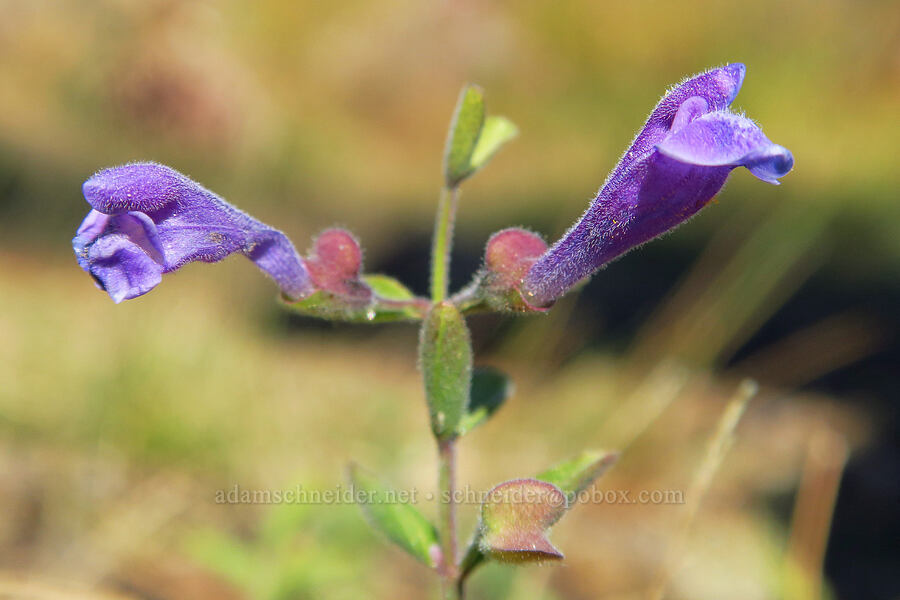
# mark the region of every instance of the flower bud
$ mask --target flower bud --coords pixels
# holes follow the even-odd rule
[[[546,252],[547,246],[541,237],[536,234],[520,228],[509,228],[493,234],[487,244],[485,254],[485,266],[481,282],[481,291],[486,301],[496,310],[510,310],[520,312],[526,312],[534,309],[523,298],[520,292],[520,287],[523,279],[535,261]]]
[[[362,265],[362,251],[358,242],[352,234],[343,229],[333,228],[324,231],[315,239],[311,253],[306,259],[306,265],[314,284],[317,288],[354,303],[366,303],[372,298],[372,290],[360,280]]]
[[[497,286],[516,287],[524,277],[535,260],[545,253],[548,246],[539,235],[520,228],[509,228],[493,234],[487,243],[485,255],[485,265]]]

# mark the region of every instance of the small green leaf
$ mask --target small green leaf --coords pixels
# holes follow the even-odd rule
[[[561,489],[567,496],[570,506],[580,492],[587,488],[599,477],[614,464],[618,457],[618,453],[602,451],[585,451],[576,457],[562,462],[539,474],[536,478],[554,485]]]
[[[387,275],[377,274],[362,275],[363,281],[371,288],[376,295],[387,300],[402,301],[413,299],[415,296],[408,288],[396,279]]]
[[[531,562],[564,558],[561,552],[552,545],[544,532],[557,521],[567,509],[566,495],[554,485],[534,479],[519,479],[502,483],[491,490],[486,501],[482,506],[480,547],[483,552],[492,558],[505,562]]]
[[[404,498],[404,494],[384,485],[374,476],[355,465],[350,465],[349,476],[356,498],[372,527],[384,534],[387,538],[430,567],[436,568],[440,554],[440,546],[436,529],[420,512],[409,503],[412,498]]]
[[[411,290],[394,278],[380,274],[362,275],[362,280],[373,290],[375,297],[375,302],[365,316],[367,321],[371,323],[380,323],[398,321],[422,320],[430,304],[427,300],[421,298],[417,299]]]
[[[513,385],[507,376],[498,370],[487,367],[480,367],[473,370],[469,405],[466,413],[461,420],[458,427],[460,435],[465,434],[483,423],[493,415],[513,392]]]
[[[468,83],[461,91],[451,123],[445,148],[444,161],[444,173],[446,185],[449,189],[455,187],[473,171],[470,162],[477,143],[485,120],[485,109],[482,88]]]
[[[503,145],[515,138],[518,134],[518,127],[507,118],[500,116],[488,116],[485,120],[479,137],[470,159],[470,168],[472,172],[481,169]]]
[[[296,301],[281,296],[282,304],[294,312],[310,317],[355,323],[380,323],[402,321],[417,321],[423,319],[428,307],[428,300],[417,299],[401,284],[389,277],[378,275],[362,276],[362,281],[375,292],[370,303],[364,305],[347,303],[343,298],[323,290],[318,290],[306,298]]]
[[[468,328],[462,315],[454,305],[447,301],[435,305],[424,320],[420,338],[420,361],[422,366],[426,397],[429,408],[433,433],[440,441],[456,437],[459,424],[468,408],[472,369],[472,351]]]

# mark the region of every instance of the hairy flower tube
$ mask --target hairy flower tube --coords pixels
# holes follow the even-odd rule
[[[233,253],[242,253],[274,279],[285,295],[293,299],[303,298],[314,291],[314,286],[304,263],[287,237],[282,233],[254,219],[226,202],[221,198],[175,170],[155,163],[135,163],[100,171],[83,184],[83,194],[92,209],[80,226],[73,241],[73,247],[79,264],[116,303],[143,295],[160,283],[163,274],[172,272],[193,261],[216,262]]]
[[[524,297],[534,306],[546,306],[611,260],[689,219],[709,202],[722,187],[732,169],[742,166],[763,181],[774,184],[792,169],[794,159],[788,150],[771,142],[752,120],[727,110],[740,89],[745,73],[744,64],[736,63],[700,74],[675,86],[664,95],[581,219],[534,264],[525,277],[522,287]]]

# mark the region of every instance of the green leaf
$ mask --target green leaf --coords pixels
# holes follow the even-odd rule
[[[562,462],[539,474],[536,478],[554,485],[561,489],[566,495],[569,500],[570,506],[580,492],[586,489],[599,477],[614,464],[618,457],[618,453],[602,451],[585,451],[576,457]]]
[[[508,119],[501,116],[488,116],[485,121],[479,137],[470,159],[470,168],[473,173],[482,168],[503,145],[515,138],[518,134],[518,128]]]
[[[461,91],[451,122],[445,147],[444,160],[445,186],[449,189],[457,187],[460,183],[483,167],[503,145],[518,135],[518,128],[508,119],[501,116],[486,116],[483,89],[468,83]]]
[[[459,435],[465,434],[486,421],[499,409],[507,398],[512,395],[513,385],[507,376],[498,370],[487,367],[480,367],[473,370],[470,392],[469,406],[458,427]]]
[[[384,299],[396,301],[400,301],[411,300],[416,296],[404,285],[396,279],[387,275],[377,274],[362,275],[362,280],[371,288],[376,295]]]
[[[468,328],[462,315],[454,305],[448,302],[441,302],[433,307],[423,322],[420,339],[420,357],[425,385],[425,392],[431,418],[432,430],[439,441],[456,437],[459,424],[466,412],[468,406],[472,371],[472,351]]]
[[[472,173],[471,158],[481,133],[485,118],[485,109],[482,88],[469,84],[464,86],[460,94],[451,123],[445,147],[444,162],[444,171],[445,181],[448,188],[456,187],[460,182]]]
[[[412,498],[404,498],[405,494],[383,485],[376,477],[355,465],[350,465],[349,477],[357,499],[363,512],[372,526],[410,554],[430,567],[435,568],[441,551],[436,529],[420,512],[409,503]]]
[[[381,275],[367,275],[362,277],[363,282],[371,287],[375,293],[371,302],[365,305],[349,304],[341,297],[322,290],[318,290],[306,298],[296,301],[281,297],[282,304],[293,311],[306,316],[328,320],[356,323],[380,323],[402,321],[417,321],[423,319],[429,303],[423,299],[416,299],[411,292],[395,279]]]
[[[557,521],[568,508],[566,495],[557,487],[549,483],[533,479],[519,479],[501,483],[490,491],[482,507],[480,545],[482,552],[495,559],[505,562],[536,562],[563,558],[562,553],[552,545],[544,532]]]
[[[430,303],[423,299],[417,299],[413,292],[395,278],[380,274],[362,275],[362,280],[372,289],[375,295],[375,302],[366,315],[367,322],[374,323],[419,320],[423,319]]]

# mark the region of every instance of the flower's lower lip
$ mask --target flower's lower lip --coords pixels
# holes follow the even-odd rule
[[[772,163],[773,168],[776,172],[778,177],[782,177],[792,170],[794,162],[794,160],[791,152],[784,147],[778,146],[781,151]]]
[[[214,262],[234,253],[242,253],[277,281],[284,293],[296,298],[304,297],[314,290],[303,261],[284,234],[246,215],[194,181],[168,167],[153,163],[133,163],[100,171],[83,184],[83,192],[92,209],[73,241],[73,247],[83,268],[102,281],[104,287],[116,301],[132,298],[147,292],[158,283],[163,273],[169,273],[192,261]]]

